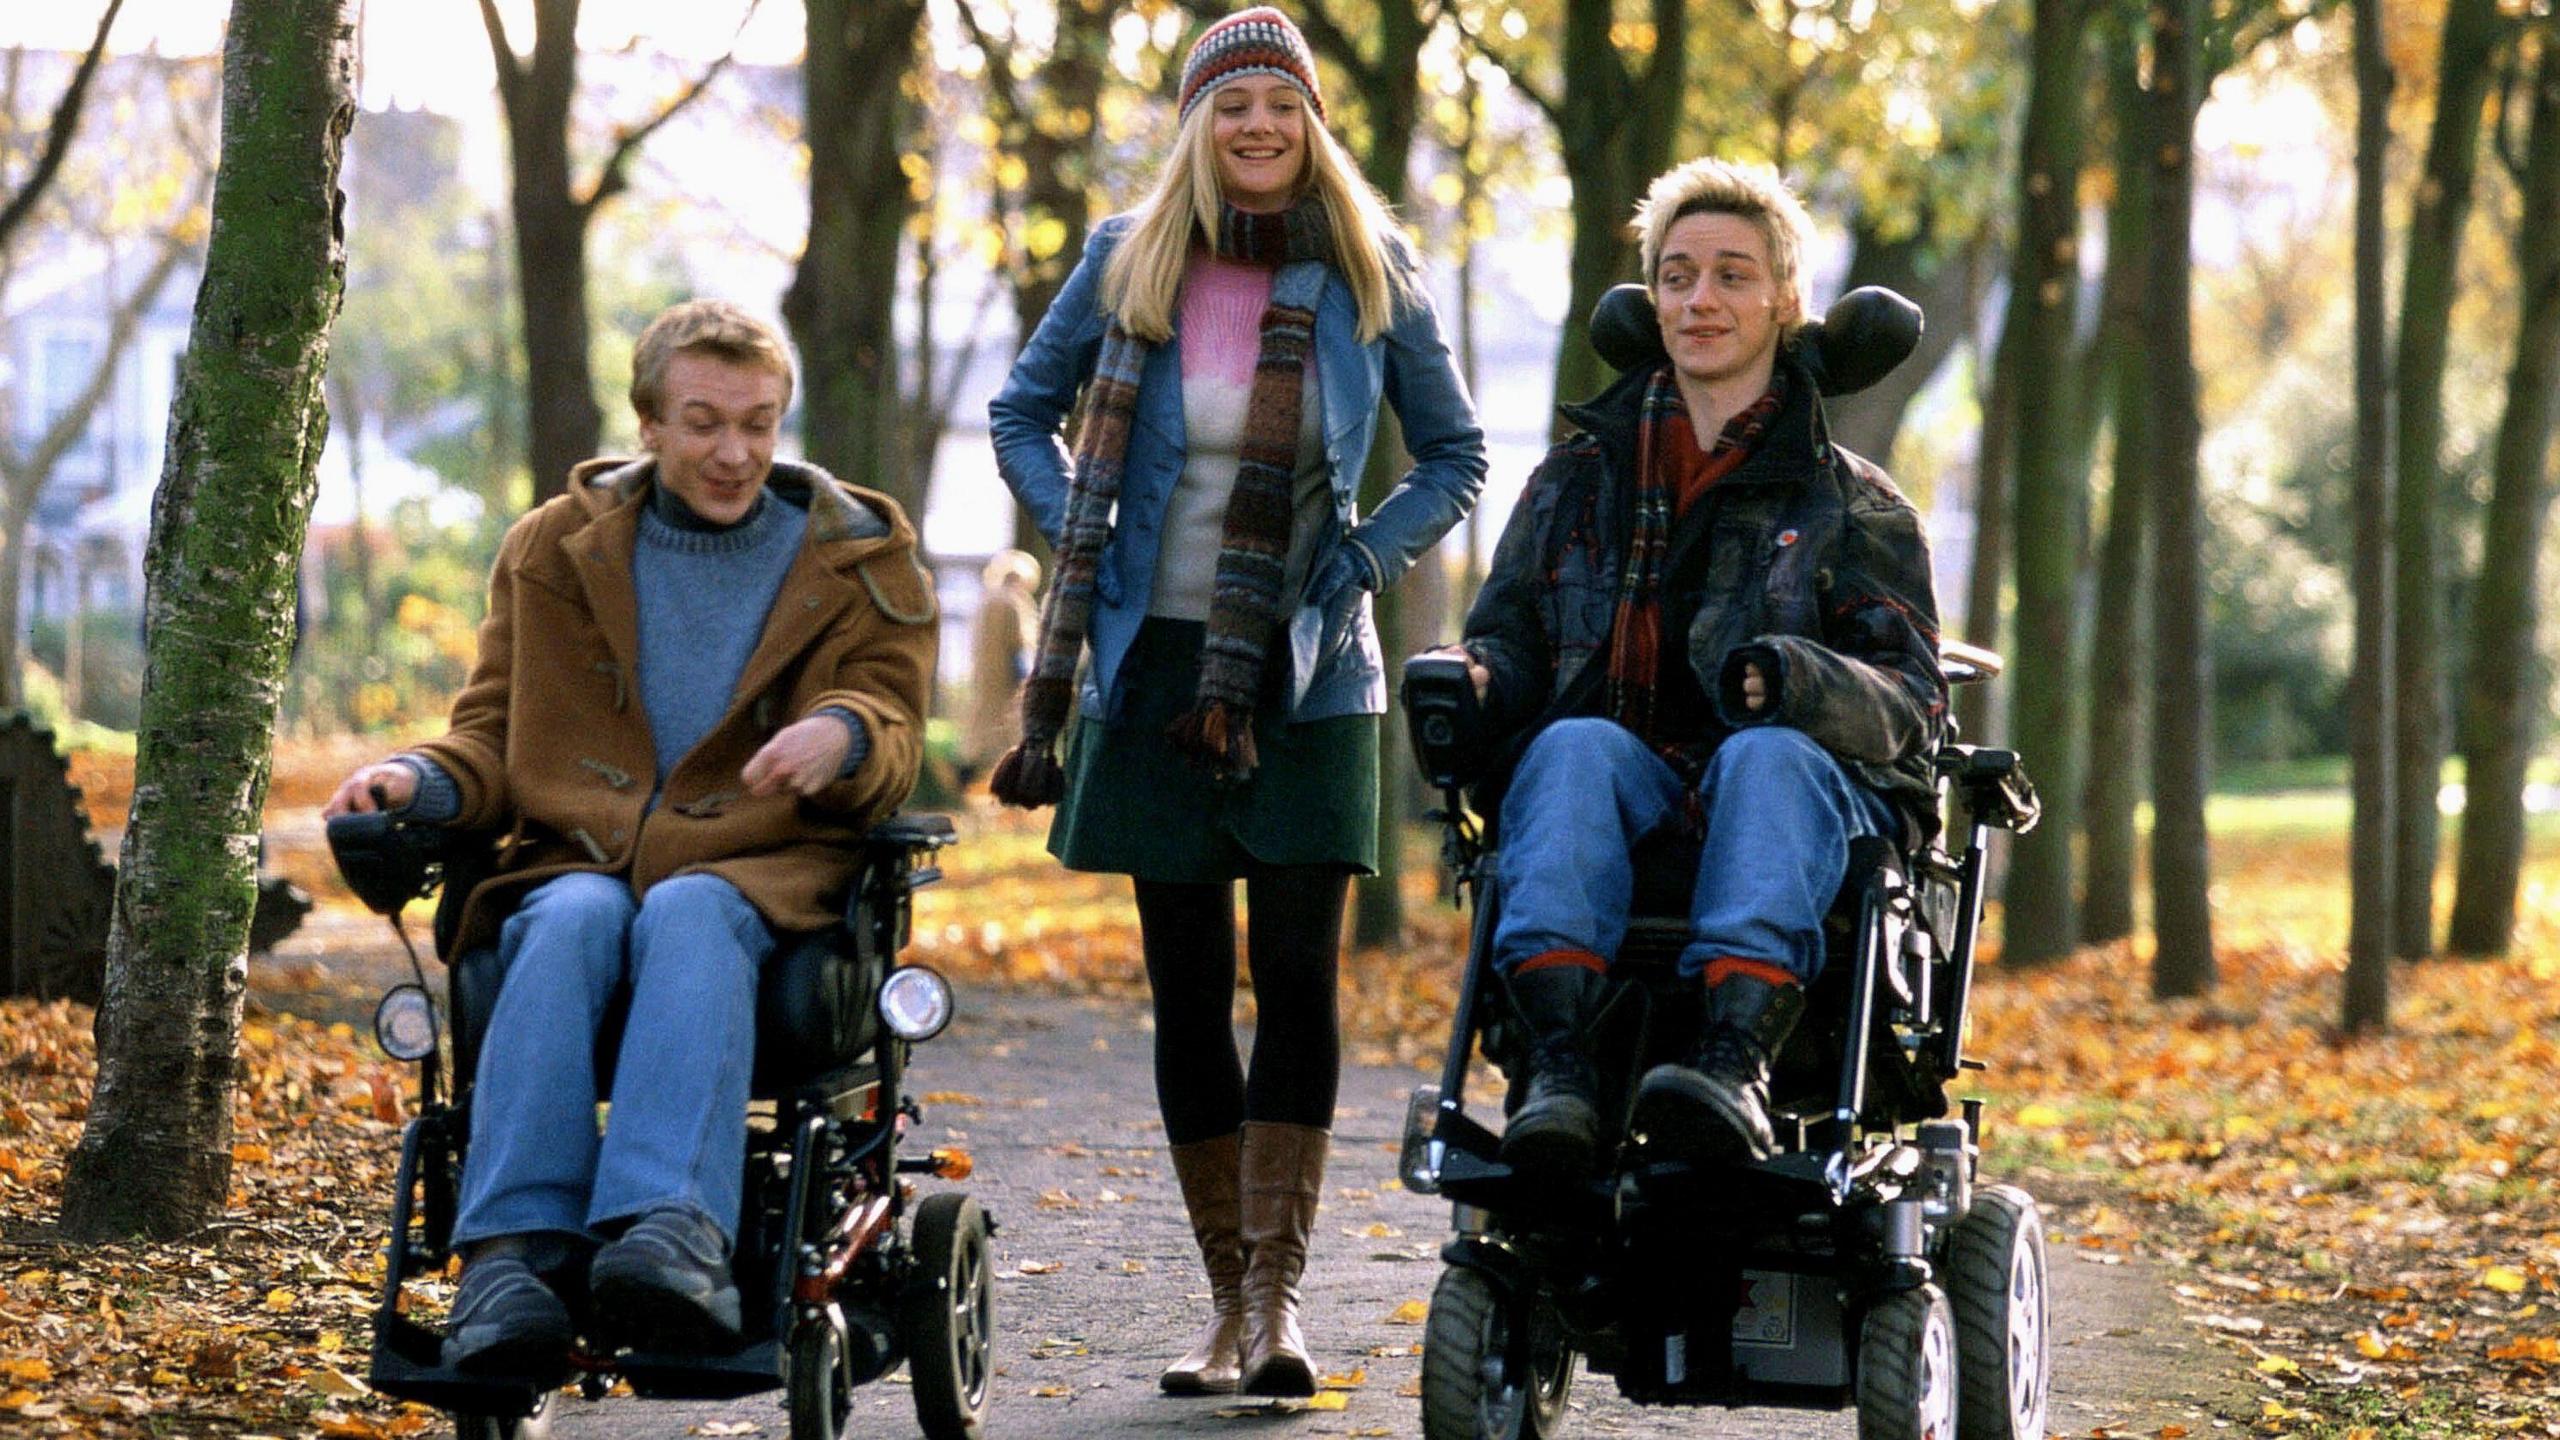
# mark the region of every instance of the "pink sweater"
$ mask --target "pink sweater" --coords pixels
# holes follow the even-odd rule
[[[1149,611],[1156,615],[1198,620],[1208,616],[1228,499],[1233,487],[1260,350],[1261,322],[1269,304],[1274,272],[1271,268],[1202,254],[1191,259],[1181,294],[1178,319],[1186,437],[1186,464],[1168,500]],[[1300,430],[1302,460],[1321,453],[1314,355],[1306,359]]]

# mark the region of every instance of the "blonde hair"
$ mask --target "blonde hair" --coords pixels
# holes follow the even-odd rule
[[[1137,207],[1135,221],[1109,260],[1101,289],[1105,306],[1131,336],[1156,344],[1170,338],[1177,298],[1195,234],[1216,236],[1222,199],[1212,137],[1212,105],[1201,104],[1184,119],[1154,188]],[[1327,127],[1310,113],[1306,122],[1306,162],[1298,193],[1315,192],[1329,217],[1337,269],[1351,291],[1358,312],[1358,339],[1368,343],[1389,328],[1398,303],[1413,295],[1412,277],[1390,252],[1396,224],[1377,192],[1362,179]]]
[[[717,300],[693,300],[669,307],[650,322],[636,342],[629,398],[636,414],[646,420],[659,421],[667,368],[676,353],[700,353],[733,365],[774,373],[783,381],[782,407],[788,410],[794,383],[793,365],[782,339],[774,329],[733,304]]]
[[[1754,224],[1769,247],[1772,276],[1781,299],[1793,307],[1788,329],[1802,324],[1811,312],[1803,259],[1812,237],[1813,223],[1801,200],[1773,168],[1709,158],[1694,159],[1657,177],[1637,206],[1633,226],[1640,240],[1643,281],[1649,293],[1653,290],[1656,268],[1669,230],[1680,219],[1699,213],[1730,214]]]

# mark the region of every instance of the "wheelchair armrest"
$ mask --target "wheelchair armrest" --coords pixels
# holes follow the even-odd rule
[[[2032,830],[2041,818],[2041,802],[2017,752],[2001,748],[1954,745],[1943,748],[1935,758],[1936,770],[1954,782],[1969,813],[1985,824],[2022,834]]]
[[[1467,660],[1453,655],[1425,652],[1404,661],[1400,697],[1406,711],[1411,744],[1424,782],[1436,789],[1456,788],[1474,779],[1483,770],[1483,718]]]
[[[913,891],[942,879],[941,869],[930,861],[937,850],[957,841],[956,827],[949,816],[934,814],[896,815],[871,827],[861,838],[862,857],[845,904],[845,925],[858,937],[865,937],[888,955],[903,947],[908,935],[908,911]]]
[[[473,834],[398,818],[391,813],[377,811],[337,815],[326,822],[326,836],[334,860],[347,886],[375,914],[396,915],[408,902],[432,893],[444,880],[448,863],[463,860]]]

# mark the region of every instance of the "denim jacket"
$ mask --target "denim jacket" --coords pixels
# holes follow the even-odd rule
[[[1372,593],[1397,580],[1472,508],[1486,470],[1483,435],[1427,298],[1405,302],[1378,340],[1360,343],[1353,294],[1337,275],[1328,279],[1319,300],[1314,336],[1323,443],[1335,503],[1307,573],[1322,576],[1338,546],[1351,546]],[[988,411],[999,473],[1053,547],[1058,541],[1072,469],[1060,427],[1094,369],[1109,320],[1099,290],[1109,256],[1132,222],[1125,214],[1100,222],[1072,274],[1023,349]],[[1150,348],[1143,367],[1114,527],[1099,564],[1080,709],[1100,719],[1119,712],[1119,668],[1148,610],[1166,507],[1186,459],[1178,322],[1176,335]],[[1379,641],[1365,594],[1347,623],[1328,626],[1309,596],[1300,595],[1275,642],[1289,647],[1291,722],[1385,711],[1386,687]],[[1373,442],[1380,398],[1395,407],[1414,466],[1372,514],[1357,513],[1356,491]]]
[[[1687,661],[1705,698],[1708,725],[1690,749],[1700,762],[1724,736],[1747,724],[1779,724],[1801,730],[1840,758],[1862,781],[1892,797],[1917,836],[1935,833],[1935,781],[1930,758],[1944,734],[1947,688],[1937,660],[1938,626],[1928,549],[1918,516],[1880,468],[1830,442],[1812,375],[1786,350],[1787,398],[1755,452],[1683,515],[1667,538],[1663,600],[1668,633],[1687,635]],[[1465,626],[1464,646],[1491,672],[1487,737],[1503,747],[1493,760],[1495,790],[1534,734],[1558,717],[1606,713],[1606,665],[1628,542],[1640,403],[1651,371],[1639,368],[1588,405],[1564,407],[1579,431],[1551,449],[1517,503]],[[1755,661],[1775,684],[1775,702],[1756,714],[1741,705],[1740,666]]]

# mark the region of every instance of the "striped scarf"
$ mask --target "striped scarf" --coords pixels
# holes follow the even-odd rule
[[[1270,640],[1280,619],[1284,563],[1291,537],[1291,481],[1296,468],[1303,375],[1319,297],[1333,263],[1332,226],[1322,201],[1311,194],[1287,211],[1263,214],[1222,206],[1216,252],[1223,258],[1279,267],[1260,329],[1260,347],[1237,474],[1225,516],[1195,701],[1169,730],[1173,746],[1223,778],[1243,778],[1257,765],[1251,720]],[[1029,809],[1057,802],[1065,787],[1055,748],[1073,703],[1076,669],[1090,626],[1100,557],[1109,539],[1149,344],[1130,335],[1115,318],[1107,329],[1087,392],[1051,587],[1045,601],[1032,670],[1021,691],[1022,741],[999,762],[990,780],[992,793],[1003,803]]]
[[[1636,474],[1628,550],[1611,635],[1607,666],[1607,695],[1610,717],[1660,751],[1695,740],[1693,736],[1656,736],[1654,729],[1662,634],[1661,593],[1670,531],[1674,522],[1672,480],[1688,467],[1685,458],[1660,454],[1658,442],[1665,421],[1684,412],[1685,404],[1669,365],[1657,369],[1644,394],[1638,420]],[[1700,493],[1733,472],[1750,456],[1783,401],[1784,374],[1773,372],[1771,390],[1726,422],[1692,479]]]

